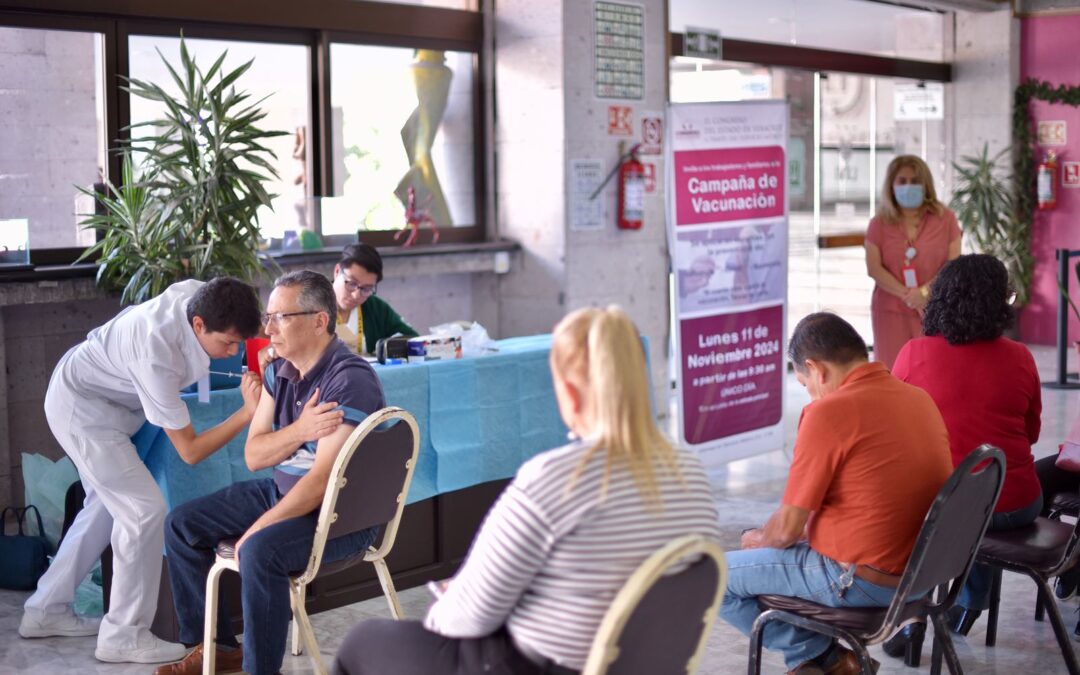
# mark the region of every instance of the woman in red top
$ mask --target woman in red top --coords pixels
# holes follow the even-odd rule
[[[945,263],[960,256],[961,233],[955,214],[937,200],[931,173],[925,162],[915,155],[900,155],[888,165],[877,216],[870,221],[865,239],[867,272],[876,281],[871,301],[874,359],[891,368],[900,349],[908,340],[922,335],[922,312],[929,296],[929,285]]]
[[[901,349],[893,369],[893,375],[928,392],[936,402],[948,429],[954,466],[959,464],[969,452],[985,442],[1000,448],[1006,455],[1006,479],[988,529],[999,530],[1024,526],[1034,521],[1042,509],[1042,493],[1035,470],[1031,447],[1040,437],[1041,386],[1033,357],[1024,345],[1002,336],[1013,320],[1007,272],[1000,260],[988,255],[965,255],[945,264],[934,283],[924,317],[924,337],[913,339]],[[978,615],[988,605],[991,577],[989,568],[975,564],[951,617],[953,631],[966,635]]]

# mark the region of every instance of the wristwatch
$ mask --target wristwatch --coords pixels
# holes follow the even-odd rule
[[[929,291],[928,286],[924,285],[920,287],[920,291],[923,298],[925,299],[929,297]]]

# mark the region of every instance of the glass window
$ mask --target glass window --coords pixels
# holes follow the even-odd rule
[[[723,37],[929,61],[944,61],[945,13],[864,0],[755,0],[752,11],[748,11],[744,0],[670,0],[670,30],[683,33],[687,26],[720,29]]]
[[[788,328],[792,330],[800,318],[813,311],[830,310],[845,316],[869,343],[872,339],[869,308],[873,282],[866,273],[864,249],[859,245],[819,249],[818,236],[863,234],[874,211],[889,162],[900,153],[921,156],[931,168],[940,201],[949,202],[946,168],[944,109],[945,85],[833,72],[823,73],[748,64],[712,62],[676,57],[671,62],[671,101],[686,102],[782,98],[788,101],[790,133],[788,147],[789,249]]]
[[[359,230],[394,230],[405,225],[405,207],[411,190],[416,208],[423,210],[438,227],[476,225],[476,212],[473,53],[333,43],[331,49],[332,149],[333,198],[321,199],[322,234],[354,235]]]
[[[0,263],[26,262],[27,238],[31,249],[83,247],[94,242],[94,232],[81,229],[78,214],[93,208],[93,200],[80,200],[76,185],[90,189],[102,180],[106,169],[104,100],[102,82],[102,34],[88,32],[0,27],[0,200]]]
[[[226,72],[254,59],[253,66],[236,81],[236,89],[250,94],[249,102],[258,104],[267,116],[258,123],[263,129],[288,131],[286,135],[268,139],[263,142],[277,157],[272,163],[279,175],[265,186],[273,197],[272,208],[259,211],[259,227],[264,237],[279,239],[287,232],[313,228],[311,209],[311,149],[309,141],[310,116],[310,67],[308,47],[301,45],[185,38],[187,48],[198,65],[205,71],[222,52],[229,52],[221,68]],[[171,93],[176,93],[176,89],[158,51],[177,69],[180,63],[180,38],[151,36],[132,36],[129,42],[130,77],[155,83]],[[155,119],[160,104],[137,97],[131,97],[131,119],[133,124]]]

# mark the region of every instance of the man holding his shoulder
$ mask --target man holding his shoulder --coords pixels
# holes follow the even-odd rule
[[[25,638],[98,635],[95,658],[107,662],[157,663],[174,660],[186,653],[183,645],[161,641],[149,631],[157,608],[166,505],[160,490],[130,440],[145,421],[161,426],[185,463],[196,464],[223,446],[247,426],[259,402],[259,378],[246,374],[240,385],[245,405],[221,424],[197,434],[180,390],[208,376],[211,358],[234,357],[241,341],[259,332],[259,300],[254,288],[235,278],[219,278],[206,282],[191,280],[175,283],[154,299],[126,309],[62,356],[51,377],[43,406],[50,429],[78,470],[87,496],[50,567],[40,580],[36,591],[26,602],[18,633]],[[111,540],[115,570],[108,613],[100,620],[73,614],[73,594]]]
[[[253,471],[274,466],[274,477],[238,483],[173,509],[166,522],[166,551],[183,644],[198,645],[183,661],[157,668],[156,675],[196,675],[202,672],[206,577],[215,559],[215,546],[222,540],[238,538],[235,548],[240,568],[244,645],[240,648],[231,627],[230,612],[224,599],[220,602],[216,648],[217,673],[244,671],[252,675],[272,675],[281,669],[291,613],[288,588],[288,575],[304,569],[310,556],[317,517],[337,454],[357,424],[385,405],[381,385],[372,367],[335,336],[336,298],[330,281],[313,271],[287,273],[276,281],[263,321],[276,357],[264,371],[265,390],[250,426],[244,457]],[[323,561],[332,562],[363,551],[374,541],[378,527],[327,541]]]
[[[747,635],[760,612],[756,596],[771,594],[798,597],[831,607],[884,607],[890,603],[929,507],[952,471],[947,430],[935,404],[924,391],[895,379],[883,364],[868,362],[866,345],[856,331],[840,317],[824,312],[807,316],[797,325],[788,348],[798,381],[808,390],[812,401],[804,408],[799,426],[790,473],[781,506],[762,528],[744,532],[741,550],[727,553],[729,577],[720,616]],[[764,647],[781,651],[790,673],[844,675],[859,673],[858,660],[852,652],[823,635],[777,621],[767,623],[763,636]]]

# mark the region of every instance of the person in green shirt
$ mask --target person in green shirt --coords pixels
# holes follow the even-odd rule
[[[338,311],[336,332],[352,351],[362,354],[374,352],[376,341],[399,334],[409,337],[418,336],[417,331],[401,318],[388,303],[376,295],[378,283],[383,279],[383,263],[380,255],[374,247],[361,243],[346,246],[338,263],[334,267],[333,281]]]

